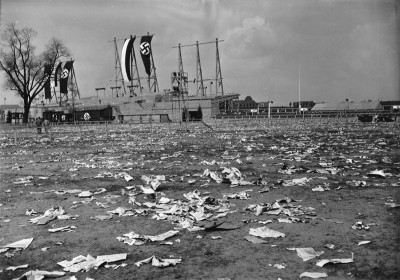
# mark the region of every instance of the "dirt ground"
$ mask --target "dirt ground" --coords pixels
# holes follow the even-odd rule
[[[350,122],[296,123],[268,124],[250,120],[238,122],[217,121],[211,124],[214,130],[200,124],[178,125],[148,125],[105,125],[53,127],[51,133],[36,135],[33,128],[18,129],[16,146],[13,131],[16,127],[2,126],[0,137],[0,247],[23,239],[34,238],[26,249],[11,249],[0,254],[0,279],[17,279],[29,270],[64,271],[58,262],[71,260],[79,255],[96,257],[102,255],[128,253],[126,260],[111,264],[127,264],[119,267],[100,267],[74,273],[68,272],[61,279],[141,279],[296,279],[304,272],[325,272],[329,279],[400,279],[400,192],[400,131],[398,123],[371,124]],[[116,238],[132,231],[141,235],[157,235],[176,229],[180,232],[162,242],[146,242],[142,245],[128,245]],[[55,219],[42,226],[29,221],[51,208],[60,207],[77,219]],[[243,237],[249,236],[250,228],[266,227],[285,234],[278,238],[264,237],[264,244],[253,244]],[[146,264],[139,267],[134,264],[153,255],[159,258],[182,259],[175,265],[161,268]],[[154,194],[143,194],[140,186],[149,187],[141,176],[165,175]],[[310,248],[324,253],[306,262],[289,248]],[[239,185],[228,180],[222,170],[234,167],[240,171]],[[321,267],[315,264],[322,259],[348,259],[353,256],[353,263],[329,263]],[[157,219],[160,209],[171,209],[175,204],[185,210]],[[278,200],[282,207],[280,214],[268,213],[268,208]],[[204,230],[192,231],[178,223],[183,219]],[[129,208],[128,215],[107,214],[119,207]],[[75,226],[74,231],[52,232],[48,230],[65,226]],[[198,199],[191,200],[186,197],[195,190],[204,203],[201,208]],[[76,196],[82,191],[90,191],[93,195],[87,198]],[[204,210],[205,219],[193,216],[199,209]],[[24,264],[30,266],[13,271],[6,268]],[[208,175],[207,170],[223,179],[222,183]],[[230,228],[211,227],[212,223],[225,225]],[[102,220],[94,217],[109,215],[113,218]],[[256,205],[265,211],[260,214],[254,210]],[[27,215],[31,208],[38,214]],[[360,241],[371,241],[360,246]],[[360,222],[357,229],[351,227]]]

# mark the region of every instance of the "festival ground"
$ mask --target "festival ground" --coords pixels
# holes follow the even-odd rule
[[[217,120],[208,127],[200,123],[193,124],[113,125],[68,126],[52,127],[50,133],[37,135],[35,128],[1,126],[0,186],[0,279],[15,279],[32,270],[65,273],[60,279],[155,279],[296,279],[305,272],[319,273],[320,277],[326,274],[328,279],[399,279],[400,185],[400,131],[398,123],[325,122],[321,123],[270,123],[266,120]],[[127,253],[126,259],[97,265],[88,255],[94,257]],[[80,255],[85,256],[74,265],[82,265],[83,271],[76,272],[57,263],[72,260]],[[11,243],[32,238],[26,249],[13,249]],[[148,264],[138,263],[154,255]],[[157,236],[166,233],[167,238]]]

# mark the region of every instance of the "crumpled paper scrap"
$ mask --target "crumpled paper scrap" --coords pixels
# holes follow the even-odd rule
[[[299,277],[301,278],[306,277],[316,279],[321,278],[325,278],[329,276],[324,272],[320,273],[322,272],[303,272]]]
[[[27,272],[20,277],[19,278],[15,278],[12,280],[40,280],[46,277],[53,278],[57,278],[65,275],[65,272],[56,271],[48,272],[50,271],[32,270]]]
[[[285,237],[285,234],[268,228],[269,227],[263,226],[265,227],[254,228],[250,228],[249,234],[255,236],[261,237],[263,238],[268,237],[272,238]]]
[[[150,257],[141,261],[136,262],[135,265],[139,267],[145,264],[151,263],[153,265],[151,266],[161,267],[159,268],[170,266],[174,266],[179,263],[181,263],[182,259],[181,258],[177,259],[164,259],[158,258],[154,255]]]
[[[352,252],[352,256],[351,258],[333,259],[325,259],[321,260],[316,263],[317,266],[322,267],[327,264],[329,263],[338,264],[343,264],[350,263],[354,262],[354,255]]]

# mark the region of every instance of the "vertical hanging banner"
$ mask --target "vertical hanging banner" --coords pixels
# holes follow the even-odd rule
[[[67,61],[65,64],[63,69],[62,70],[60,78],[60,93],[68,93],[68,79],[70,75],[72,67],[74,61]]]
[[[146,72],[150,77],[151,71],[151,56],[150,58],[151,52],[151,42],[153,35],[146,35],[148,36],[143,36],[141,37],[140,50],[141,55]]]
[[[132,37],[134,38],[126,39],[122,49],[121,61],[121,65],[122,73],[124,81],[128,82],[132,80],[131,65],[131,61],[133,54],[132,52],[134,51],[133,46],[136,36]]]
[[[45,99],[51,99],[51,88],[50,84],[51,70],[51,65],[46,64],[44,67],[44,74],[46,78],[45,78],[46,80],[44,85],[45,95]]]
[[[60,74],[59,73],[62,68],[62,62],[59,62],[59,63],[55,69],[54,80],[55,88],[57,85],[58,78]]]

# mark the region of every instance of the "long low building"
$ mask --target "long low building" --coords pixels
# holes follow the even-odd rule
[[[347,102],[325,103],[321,103],[315,104],[315,106],[310,110],[313,111],[358,111],[379,110],[383,110],[383,107],[379,101],[360,101],[358,102],[351,101]]]
[[[137,96],[127,96],[115,98],[107,98],[89,97],[81,98],[72,105],[64,101],[61,107],[60,104],[45,104],[43,108],[43,117],[53,122],[115,121],[122,122],[137,122],[141,123],[156,122],[176,122],[188,120],[208,120],[223,111],[227,108],[232,107],[232,103],[239,98],[239,94],[230,94],[215,96],[179,96],[168,93],[149,93]]]

